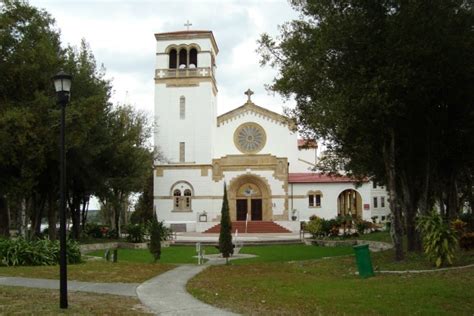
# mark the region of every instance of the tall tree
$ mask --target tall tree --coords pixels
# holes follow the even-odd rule
[[[270,88],[288,97],[294,96],[297,103],[295,114],[303,130],[308,130],[329,141],[329,150],[345,162],[344,169],[356,177],[369,176],[386,184],[390,194],[390,204],[393,221],[393,233],[397,259],[403,259],[402,231],[406,230],[408,238],[408,249],[415,250],[420,246],[414,223],[417,212],[427,212],[436,200],[446,208],[447,217],[455,216],[459,210],[458,188],[463,173],[470,172],[465,183],[472,179],[473,133],[473,55],[474,49],[472,3],[464,0],[408,1],[387,0],[383,1],[333,0],[313,1],[293,0],[291,5],[301,13],[301,19],[282,25],[281,38],[277,41],[265,34],[259,39],[262,62],[279,68],[279,75]]]
[[[153,181],[154,177],[152,168],[149,169],[148,175],[144,184],[143,188],[143,192],[141,193],[135,206],[135,209],[131,216],[131,223],[139,223],[144,224],[152,220],[154,215],[153,208],[154,210],[153,204],[154,200],[153,189]]]
[[[104,78],[104,68],[98,69],[95,59],[87,42],[83,39],[78,50],[69,46],[66,53],[66,69],[73,77],[72,98],[67,110],[67,169],[68,203],[73,225],[72,234],[74,238],[78,238],[85,223],[86,210],[91,195],[100,190],[108,171],[107,166],[101,163],[110,153],[107,150],[110,142],[108,129],[112,105],[109,101],[111,90],[110,82]]]
[[[63,51],[60,46],[59,34],[50,15],[43,10],[39,10],[22,1],[5,0],[0,8],[0,71],[2,79],[0,83],[0,140],[2,145],[0,149],[0,199],[16,200],[21,207],[22,216],[17,217],[25,218],[29,207],[29,216],[33,221],[32,226],[35,231],[39,231],[42,209],[45,204],[44,195],[37,193],[40,188],[38,179],[40,175],[46,168],[45,154],[50,151],[57,140],[52,128],[51,114],[55,105],[51,77],[61,67]],[[9,224],[2,220],[0,225]]]
[[[228,263],[228,259],[233,253],[233,247],[231,231],[232,231],[232,224],[230,218],[229,208],[227,194],[226,184],[224,182],[224,189],[223,202],[221,212],[220,232],[219,239],[219,248],[220,252],[225,259],[226,257],[226,263]]]
[[[116,230],[117,234],[120,234],[120,227],[123,220],[122,215],[125,211],[129,198],[130,194],[140,192],[143,184],[149,173],[150,160],[152,162],[152,152],[148,149],[147,144],[148,139],[151,130],[146,116],[142,113],[134,111],[130,106],[119,106],[110,113],[109,124],[107,127],[109,144],[105,152],[106,154],[101,163],[107,168],[105,180],[101,189],[99,190],[98,195],[103,204],[107,204],[108,209],[112,211],[112,228]]]

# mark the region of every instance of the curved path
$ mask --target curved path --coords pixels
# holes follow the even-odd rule
[[[191,296],[186,290],[186,284],[188,280],[206,268],[208,265],[195,266],[197,265],[183,265],[162,274],[138,286],[137,290],[137,294],[141,302],[159,315],[237,315],[230,312],[225,311],[204,303]]]
[[[226,260],[217,255],[210,255],[205,257],[209,261],[203,265],[181,265],[174,269],[159,275],[156,277],[143,283],[137,287],[137,295],[141,302],[159,315],[239,315],[204,303],[191,296],[186,290],[186,283],[193,277],[211,265],[224,264]],[[230,260],[255,257],[253,255],[235,254]]]
[[[136,297],[136,289],[139,284],[133,283],[98,283],[90,282],[68,281],[68,290],[75,291],[91,292],[94,293],[107,294]],[[4,277],[0,276],[0,285],[14,286],[49,289],[59,289],[59,281],[52,279],[41,279],[17,277]]]

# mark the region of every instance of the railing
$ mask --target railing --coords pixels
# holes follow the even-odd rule
[[[172,69],[155,69],[155,79],[175,78],[179,78],[202,77],[208,77],[214,75],[212,67],[200,67],[196,68],[192,68]]]

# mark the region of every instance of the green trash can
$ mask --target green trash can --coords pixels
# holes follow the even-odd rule
[[[359,277],[366,278],[374,276],[374,273],[370,256],[369,246],[368,244],[365,244],[361,245],[353,246],[353,248],[355,252],[356,257],[356,261],[359,273]]]

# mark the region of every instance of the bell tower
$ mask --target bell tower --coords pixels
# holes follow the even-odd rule
[[[161,163],[176,164],[211,164],[213,156],[213,148],[217,117],[217,89],[215,77],[216,59],[218,48],[212,31],[185,30],[181,31],[155,34],[156,42],[155,93],[154,103],[156,126],[154,135],[155,145],[159,146],[164,158]]]

